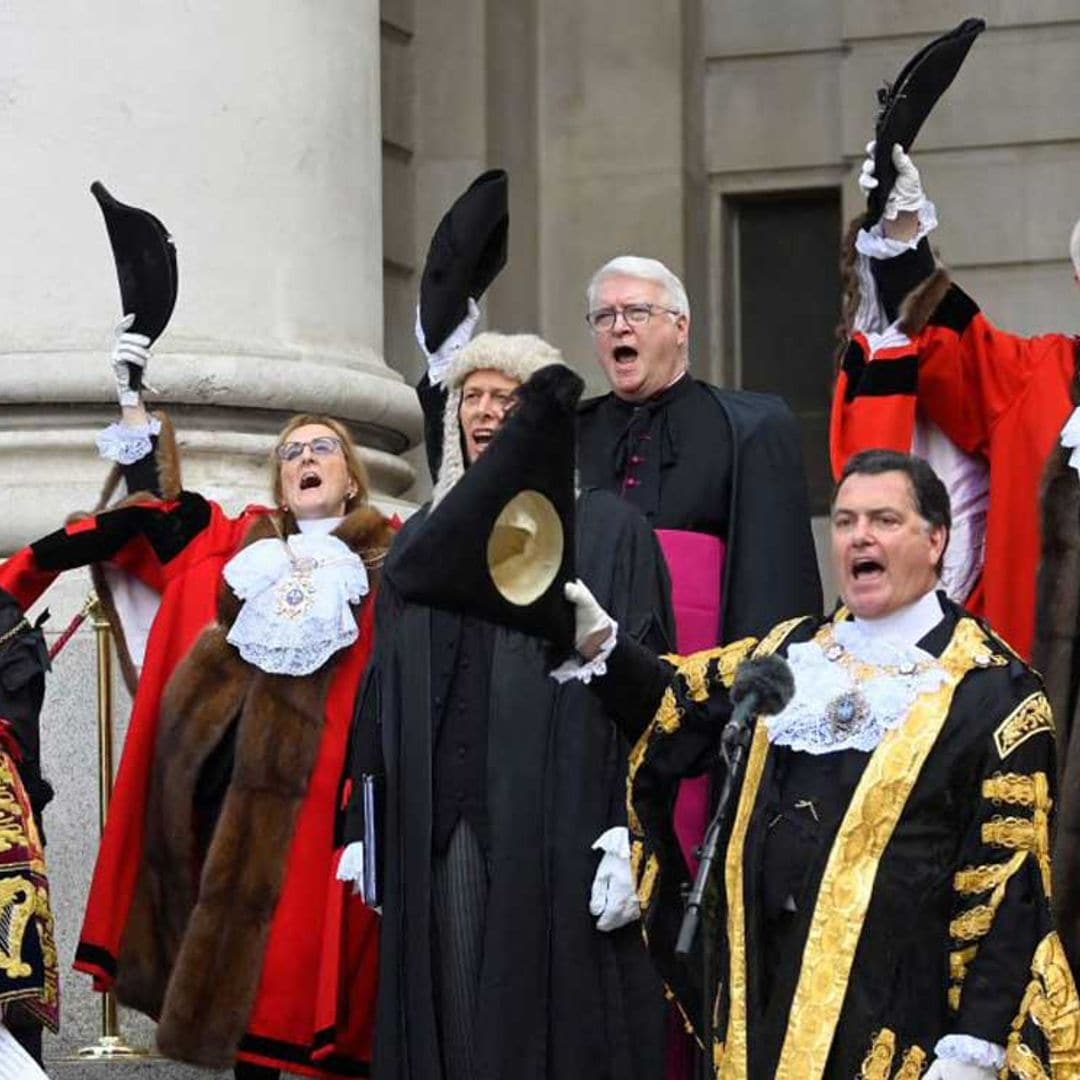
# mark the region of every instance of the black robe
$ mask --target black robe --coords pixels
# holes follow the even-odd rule
[[[797,421],[783,400],[771,394],[716,389],[687,375],[648,402],[636,405],[608,394],[582,402],[578,411],[578,461],[583,484],[615,492],[637,505],[654,528],[689,530],[720,537],[727,545],[723,582],[720,642],[763,633],[782,618],[822,611],[822,594],[810,523],[809,505]],[[634,486],[625,486],[628,471],[633,473]],[[639,426],[647,441],[638,441]]]
[[[489,886],[477,1019],[477,1080],[659,1080],[664,1072],[665,1000],[636,922],[612,933],[598,932],[588,909],[591,884],[600,856],[590,845],[605,829],[625,822],[626,743],[592,694],[579,682],[560,687],[546,674],[550,665],[543,642],[497,627],[494,638],[487,748],[487,803]],[[442,1075],[432,972],[431,913],[434,729],[431,609],[401,601],[386,574],[378,600],[375,661],[358,719],[354,774],[373,768],[364,738],[377,728],[385,772],[384,883],[375,1074],[381,1080],[437,1080]],[[654,537],[640,516],[609,493],[586,491],[578,499],[576,533],[579,574],[626,633],[654,649],[665,648],[672,636],[666,569]],[[422,510],[404,526],[402,540],[423,518]],[[356,817],[345,840],[361,838]]]
[[[944,599],[945,618],[921,645],[941,657],[949,681],[922,699],[872,753],[824,755],[816,767],[842,785],[837,814],[823,813],[818,847],[803,853],[804,867],[793,890],[797,909],[777,951],[768,939],[770,831],[783,811],[783,775],[802,754],[769,743],[763,723],[756,726],[713,896],[725,917],[709,986],[702,986],[700,955],[683,964],[674,954],[687,872],[671,828],[670,801],[675,783],[707,767],[731,708],[728,689],[743,657],[778,652],[814,637],[823,624],[817,619],[791,620],[758,642],[746,641],[667,664],[620,643],[598,688],[612,710],[634,731],[651,703],[659,707],[630,762],[632,854],[650,949],[676,998],[699,1034],[708,1004],[718,1017],[713,1052],[729,1076],[761,1080],[846,1080],[853,1076],[920,1076],[942,1035],[963,1034],[1007,1047],[1010,1075],[1044,1075],[1021,1067],[1036,1059],[1051,1076],[1072,1076],[1080,1061],[1080,1004],[1049,909],[1049,820],[1055,792],[1054,739],[1050,711],[1037,676],[986,628]]]

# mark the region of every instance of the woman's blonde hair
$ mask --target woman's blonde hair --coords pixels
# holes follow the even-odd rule
[[[289,419],[277,437],[270,460],[271,478],[271,489],[275,505],[284,509],[284,500],[281,476],[281,463],[277,453],[279,447],[289,440],[289,436],[299,428],[310,425],[326,426],[339,439],[345,459],[348,474],[356,490],[353,496],[345,500],[345,512],[349,513],[367,502],[369,482],[366,470],[361,460],[355,443],[348,429],[339,421],[327,415],[303,413],[295,415]]]

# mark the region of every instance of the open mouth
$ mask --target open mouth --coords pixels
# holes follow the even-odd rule
[[[613,350],[612,355],[616,364],[627,363],[631,362],[637,358],[638,352],[634,347],[627,345],[619,345]]]
[[[322,483],[321,477],[317,473],[311,472],[307,472],[301,475],[299,485],[299,489],[303,491],[320,487]]]
[[[472,441],[479,447],[484,447],[494,438],[495,430],[490,428],[475,428],[472,433]]]
[[[875,559],[867,557],[860,557],[853,561],[851,569],[852,576],[856,581],[872,579],[884,573],[884,566]]]

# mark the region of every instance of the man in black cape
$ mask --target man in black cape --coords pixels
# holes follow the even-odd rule
[[[691,376],[688,357],[690,310],[684,286],[666,266],[654,259],[620,255],[600,268],[589,283],[587,320],[593,332],[596,356],[612,388],[610,393],[582,402],[579,418],[579,465],[584,483],[615,492],[637,507],[660,535],[672,573],[681,652],[764,632],[780,618],[821,610],[822,600],[798,430],[791,409],[776,395],[718,389]],[[700,594],[682,601],[681,578],[716,583],[710,611],[695,619],[688,609],[707,602]]]
[[[622,863],[628,887],[625,803],[627,744],[597,701],[580,684],[560,685],[548,676],[550,661],[544,642],[473,617],[406,602],[394,587],[395,564],[431,510],[424,507],[405,525],[388,558],[378,601],[375,661],[357,724],[352,771],[355,792],[363,774],[384,772],[386,798],[383,834],[381,967],[374,1075],[382,1080],[659,1080],[664,1074],[665,1002],[634,917],[635,899],[597,868]],[[651,650],[666,648],[671,635],[667,575],[654,536],[640,515],[609,493],[585,489],[576,500],[577,571],[603,599],[628,634]],[[558,352],[534,336],[483,333],[457,353],[446,376],[442,459],[434,494],[435,505],[445,498],[501,426],[517,386],[541,367],[561,361]],[[359,839],[363,826],[352,813],[345,840]],[[593,844],[605,836],[603,858]]]

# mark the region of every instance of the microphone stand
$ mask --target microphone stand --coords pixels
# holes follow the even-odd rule
[[[736,782],[742,771],[752,732],[749,721],[757,704],[757,694],[751,693],[736,705],[721,737],[721,754],[726,766],[718,801],[700,850],[701,856],[694,882],[686,900],[686,906],[675,947],[675,954],[684,960],[689,957],[700,925],[705,891],[715,863],[721,837],[727,830]],[[702,952],[702,987],[704,1014],[702,1032],[705,1051],[702,1061],[702,1076],[708,1080],[714,1078],[714,1002],[708,999],[711,982],[712,954],[710,937],[707,926]]]

